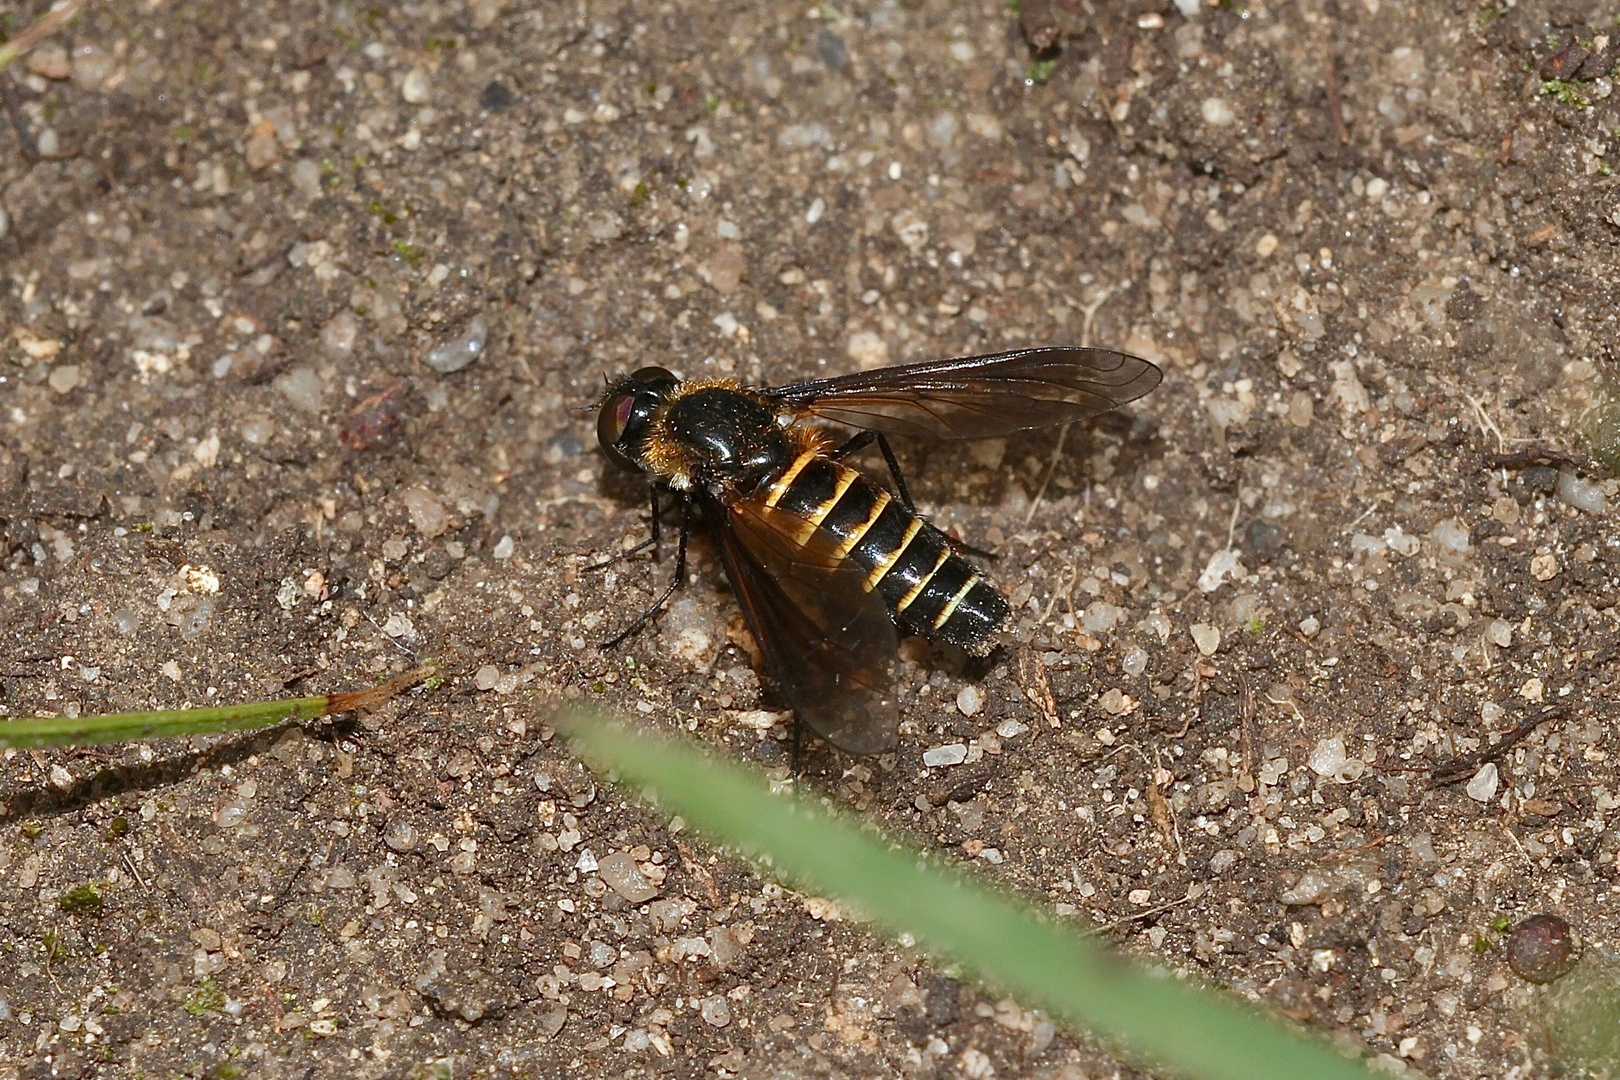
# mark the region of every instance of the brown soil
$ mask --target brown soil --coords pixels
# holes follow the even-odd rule
[[[1620,550],[1610,513],[1570,505],[1620,491],[1582,465],[1582,431],[1613,370],[1620,198],[1610,174],[1620,107],[1610,82],[1620,31],[1595,3],[1491,7],[1356,0],[1210,6],[1026,1],[1027,33],[1060,35],[1056,58],[1039,62],[1002,3],[594,3],[155,3],[102,4],[16,71],[15,104],[35,161],[8,132],[0,168],[0,713],[30,715],[221,703],[362,687],[432,656],[453,664],[450,681],[363,719],[275,733],[82,752],[6,754],[0,801],[0,1076],[1135,1076],[1106,1053],[716,856],[581,771],[542,724],[550,702],[584,698],[785,771],[787,736],[734,633],[737,615],[707,546],[672,612],[613,654],[593,647],[644,605],[672,562],[579,570],[645,534],[644,492],[596,451],[591,411],[604,375],[647,363],[772,383],[872,364],[1088,339],[1155,358],[1167,376],[1153,396],[1088,428],[967,447],[903,446],[915,492],[934,520],[1001,554],[991,571],[1019,608],[1002,648],[981,664],[936,651],[907,663],[900,751],[872,761],[814,750],[806,782],[1051,904],[1154,963],[1224,986],[1399,1069],[1438,1077],[1529,1076],[1616,1063],[1548,1016],[1560,993],[1520,980],[1501,949],[1505,928],[1538,911],[1563,915],[1585,941],[1584,986],[1599,985],[1616,938],[1614,660]],[[1528,738],[1436,787],[1430,771],[1545,713]],[[608,856],[628,854],[659,892],[637,902],[603,881]],[[425,360],[482,324],[486,345],[467,368],[442,375]],[[965,743],[961,765],[924,767],[925,750]]]

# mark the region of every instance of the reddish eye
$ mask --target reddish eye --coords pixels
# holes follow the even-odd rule
[[[602,405],[598,419],[598,436],[600,445],[609,458],[622,467],[634,470],[635,465],[624,456],[618,445],[631,418],[635,403],[635,391],[625,390],[611,395]]]

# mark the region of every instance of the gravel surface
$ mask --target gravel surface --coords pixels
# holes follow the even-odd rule
[[[1226,987],[1401,1072],[1462,1079],[1620,1069],[1611,1012],[1617,942],[1616,483],[1586,457],[1620,461],[1620,409],[1603,408],[1616,342],[1620,27],[1601,4],[1227,3],[772,2],[148,3],[102,3],[14,70],[18,133],[0,128],[0,711],[23,716],[216,703],[359,688],[436,657],[452,678],[360,719],[263,734],[90,751],[4,754],[0,797],[0,1076],[1091,1077],[1130,1075],[1103,1048],[867,934],[823,900],[786,893],[585,775],[543,726],[550,704],[587,699],[786,774],[788,733],[707,544],[668,614],[612,654],[596,649],[664,583],[672,560],[580,570],[646,535],[644,491],[596,451],[591,410],[604,376],[647,363],[766,382],[1035,343],[1105,343],[1160,362],[1164,386],[1094,425],[966,446],[902,445],[914,492],[932,519],[1000,555],[990,570],[1016,607],[1002,647],[983,661],[907,644],[899,751],[869,761],[813,750],[806,783],[1035,897],[1164,969]],[[1538,913],[1567,921],[1557,954],[1522,979],[1508,964],[1507,932]]]

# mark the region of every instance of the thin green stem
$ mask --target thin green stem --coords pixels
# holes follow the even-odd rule
[[[212,708],[136,712],[79,717],[29,718],[0,718],[0,748],[32,748],[85,745],[244,730],[318,718],[328,712],[330,701],[328,695]]]

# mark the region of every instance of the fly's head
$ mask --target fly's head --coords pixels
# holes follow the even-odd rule
[[[614,464],[626,470],[659,472],[648,460],[656,413],[679,382],[672,373],[660,367],[645,367],[613,383],[600,404],[598,416],[598,438],[604,453]]]

